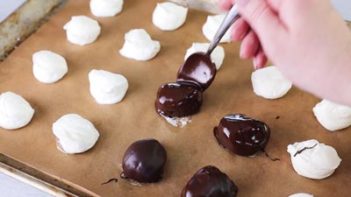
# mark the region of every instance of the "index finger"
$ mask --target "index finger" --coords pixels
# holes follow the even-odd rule
[[[232,6],[234,4],[235,0],[220,0],[219,3],[221,9],[225,10],[229,10]]]

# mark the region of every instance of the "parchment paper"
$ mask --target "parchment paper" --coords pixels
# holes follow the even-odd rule
[[[10,55],[0,66],[0,92],[13,91],[25,97],[36,110],[34,118],[27,127],[14,131],[7,131],[0,129],[0,151],[18,160],[71,184],[85,188],[94,194],[102,196],[179,196],[182,188],[193,174],[200,168],[206,165],[214,165],[230,176],[239,187],[239,197],[285,196],[297,192],[309,192],[318,197],[349,196],[351,189],[351,129],[333,133],[327,132],[316,121],[311,110],[319,99],[294,88],[284,98],[273,101],[265,100],[254,95],[250,80],[252,70],[251,63],[238,59],[238,44],[225,44],[226,56],[225,61],[212,86],[206,91],[201,112],[194,116],[191,124],[181,129],[172,127],[156,114],[154,107],[155,94],[161,83],[173,81],[179,66],[183,61],[185,51],[194,41],[206,42],[201,32],[201,27],[207,18],[205,13],[190,11],[186,24],[179,30],[172,32],[163,32],[152,26],[151,17],[157,0],[140,0],[126,1],[122,14],[112,18],[98,19],[102,27],[102,34],[96,43],[82,47],[68,43],[62,28],[72,15],[86,15],[91,16],[87,0],[72,0],[67,3],[66,7],[54,16]],[[273,162],[260,153],[254,158],[241,157],[231,154],[219,146],[213,136],[213,129],[222,117],[229,113],[243,113],[266,122],[271,128],[272,132],[267,151],[272,157],[279,157],[281,161]],[[123,180],[105,185],[100,184],[113,177],[118,177],[121,172],[121,162],[125,150],[132,142],[146,138],[157,138],[165,147],[169,156],[163,180],[159,183],[140,186],[134,186]],[[335,147],[343,161],[340,166],[330,178],[320,181],[306,179],[296,174],[292,167],[286,148],[289,143],[305,140],[312,138]],[[52,123],[65,113],[77,113],[91,120],[100,132],[101,137],[95,147],[87,153],[76,155],[65,155],[56,149],[55,139],[51,130]],[[130,85],[126,98],[119,104],[106,106],[96,104],[89,92],[88,73],[93,68],[111,71],[123,74],[128,78]],[[147,62],[137,62],[121,57],[117,51],[122,47],[124,33],[133,28],[145,28],[153,37],[161,42],[162,50],[156,58]],[[52,50],[66,57],[69,64],[69,74],[56,84],[48,85],[37,82],[33,76],[31,57],[34,52],[43,49]]]

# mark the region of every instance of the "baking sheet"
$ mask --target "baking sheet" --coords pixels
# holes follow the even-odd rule
[[[191,124],[181,129],[172,127],[156,114],[154,108],[154,101],[157,89],[161,83],[173,81],[179,66],[183,61],[185,50],[195,41],[206,42],[201,32],[201,27],[206,19],[206,14],[196,11],[190,11],[186,24],[179,30],[172,32],[162,32],[152,25],[151,16],[157,0],[141,0],[125,1],[124,11],[120,15],[110,18],[98,19],[102,27],[102,34],[96,43],[84,47],[76,46],[67,42],[62,28],[72,15],[90,15],[88,1],[84,0],[68,1],[66,6],[20,46],[0,65],[0,92],[13,91],[25,97],[36,110],[33,120],[27,127],[14,131],[7,131],[0,129],[0,152],[5,154],[71,185],[91,191],[91,195],[104,196],[178,196],[189,178],[200,168],[206,165],[215,165],[230,176],[239,187],[239,197],[284,196],[297,192],[313,193],[316,197],[341,196],[348,196],[351,185],[351,129],[334,133],[326,132],[316,121],[310,109],[320,100],[294,88],[282,99],[272,101],[261,99],[253,94],[249,77],[252,70],[250,62],[240,60],[238,56],[238,44],[225,44],[226,59],[213,84],[205,93],[202,111],[194,117]],[[243,113],[266,122],[271,128],[272,132],[267,152],[274,157],[279,157],[281,161],[273,162],[261,154],[253,158],[235,156],[220,147],[213,136],[213,129],[222,117],[229,113]],[[119,178],[119,183],[101,184],[111,178],[118,177],[121,172],[121,162],[125,150],[132,142],[146,138],[156,138],[166,147],[168,159],[163,180],[159,183],[134,186]],[[333,176],[323,181],[310,180],[297,175],[292,168],[286,148],[289,143],[305,140],[312,138],[317,139],[336,148],[343,161]],[[91,120],[100,132],[101,136],[95,147],[86,153],[77,155],[66,155],[57,150],[51,126],[61,115],[74,112]],[[89,93],[88,72],[93,68],[111,71],[123,74],[128,78],[130,87],[124,101],[112,106],[97,105]],[[145,28],[153,37],[161,42],[162,50],[156,58],[147,62],[136,62],[122,57],[117,53],[123,44],[123,34],[133,28]],[[31,57],[34,52],[43,49],[52,50],[62,55],[67,59],[69,66],[69,74],[56,84],[48,85],[37,82],[33,76]]]
[[[25,2],[27,1],[25,0],[4,0],[0,1],[0,24],[3,21],[15,11]]]

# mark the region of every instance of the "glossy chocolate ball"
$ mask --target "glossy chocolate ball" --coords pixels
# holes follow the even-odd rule
[[[140,140],[135,142],[129,146],[124,155],[123,160],[122,169],[123,167],[122,177],[136,181],[141,183],[145,183],[158,182],[162,177],[162,176],[167,158],[167,154],[165,149],[157,140],[153,139],[148,139],[144,140]]]
[[[213,166],[207,166],[202,168],[196,172],[193,176],[188,182],[181,193],[181,197],[234,197],[237,195],[238,189],[237,187],[231,179],[217,168]]]
[[[243,156],[249,156],[253,155],[259,151],[263,151],[269,140],[270,134],[270,130],[268,126],[263,122],[253,119],[241,114],[231,114],[233,115],[228,115],[223,118],[222,119],[217,127],[214,128],[214,133],[215,137],[220,145],[234,153]]]
[[[186,82],[176,82],[164,84],[160,87],[157,94],[157,98],[155,104],[156,109],[158,113],[164,116],[172,118],[175,117],[184,117],[192,115],[199,111],[202,104],[202,93],[199,86],[194,83]]]

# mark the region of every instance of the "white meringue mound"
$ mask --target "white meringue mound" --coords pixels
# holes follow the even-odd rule
[[[97,141],[99,137],[99,132],[90,121],[76,114],[68,114],[63,116],[53,123],[52,127],[53,133],[57,140],[57,148],[61,151],[68,154],[73,154],[85,152],[93,147]]]
[[[157,55],[160,50],[161,46],[159,41],[155,41],[151,39],[150,35],[143,29],[133,29],[131,30],[125,34],[125,41],[123,46],[121,50],[119,51],[121,55],[127,58],[132,59],[139,61],[145,61],[149,60],[153,58]]]
[[[330,131],[335,131],[343,129],[348,127],[351,126],[351,107],[346,106],[342,105],[326,100],[322,100],[320,103],[316,104],[317,105],[313,108],[313,112],[319,123],[326,129]]]
[[[42,51],[35,52],[32,57],[33,65],[33,74],[36,79],[40,82],[50,84],[50,83],[54,83],[61,79],[67,73],[68,69],[67,63],[65,59],[61,56],[51,51],[46,50],[42,50]]]
[[[255,71],[252,73],[251,78],[254,93],[257,95],[267,99],[277,99],[282,97],[288,93],[288,92],[292,87],[292,82],[291,82],[283,76],[281,72],[274,66],[269,66]]]
[[[34,114],[34,110],[28,102],[22,97],[12,92],[7,92],[0,94],[0,127],[5,128],[3,129],[11,130],[18,129],[27,125],[31,120]]]
[[[225,56],[225,52],[223,47],[221,46],[217,46],[213,51],[211,54],[211,59],[213,63],[215,63],[217,70],[219,70],[223,63]],[[208,48],[211,45],[208,43],[193,43],[191,47],[187,49],[186,54],[184,60],[185,60],[191,55],[197,52],[207,52]]]
[[[187,124],[191,123],[191,116],[183,117],[168,117],[160,114],[166,121],[166,122],[175,127],[182,128],[186,126]]]
[[[291,154],[291,159],[294,170],[300,175],[312,179],[323,179],[328,177],[333,174],[335,170],[340,164],[341,160],[336,151],[333,147],[320,143],[317,140],[314,139],[301,142],[297,142],[287,146],[287,152]],[[303,151],[297,155],[296,153],[300,151]],[[304,151],[303,149],[307,147]]]
[[[114,104],[120,102],[124,97],[128,89],[128,82],[126,78],[122,75],[102,70],[96,70],[94,69],[89,72],[90,92],[93,97],[98,104]]]
[[[312,194],[304,193],[294,193],[296,194],[292,194],[287,197],[313,197],[313,195]]]
[[[90,9],[93,15],[94,15],[97,17],[110,17],[114,16],[118,14],[122,11],[124,1],[122,0],[91,0],[90,3]]]
[[[74,44],[80,45],[81,46],[93,43],[98,37],[100,35],[101,29],[100,25],[97,21],[86,16],[73,16],[69,22],[64,25],[64,30],[66,30],[66,34],[68,41]]]
[[[158,3],[153,13],[152,20],[153,24],[161,30],[166,31],[172,31],[177,29],[182,26],[185,22],[187,16],[188,8],[169,2],[165,2],[161,3]]]
[[[202,31],[205,37],[210,41],[212,41],[216,33],[220,26],[226,15],[227,14],[218,14],[220,15],[208,16],[206,21],[202,28]],[[232,41],[231,38],[231,32],[230,30],[226,32],[226,33],[221,40],[220,43],[228,43]]]

